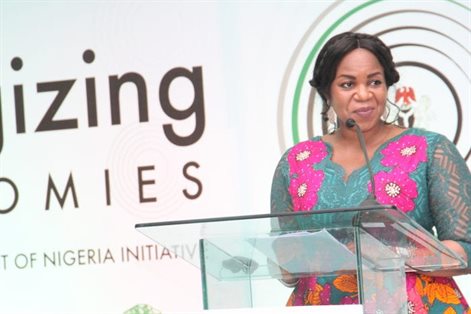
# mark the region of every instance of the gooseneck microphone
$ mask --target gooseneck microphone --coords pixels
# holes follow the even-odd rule
[[[367,151],[366,146],[365,140],[362,131],[354,119],[348,118],[345,123],[348,128],[354,127],[358,138],[360,143],[361,149],[362,150],[367,167],[369,173],[372,191],[364,201],[359,205],[364,206],[372,206],[379,205],[376,199],[375,188],[375,183],[373,174],[370,162]]]

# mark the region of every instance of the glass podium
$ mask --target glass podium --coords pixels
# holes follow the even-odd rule
[[[358,299],[365,313],[407,313],[405,273],[411,271],[420,271],[424,272],[442,269],[457,269],[466,267],[466,263],[438,241],[435,237],[394,207],[386,206],[366,206],[359,208],[347,208],[304,212],[239,216],[136,224],[136,229],[154,241],[170,250],[180,245],[197,246],[199,254],[179,256],[200,269],[202,284],[204,309],[215,309],[265,307],[275,304],[270,289],[288,279],[294,282],[301,278],[350,275],[354,275],[358,292]]]

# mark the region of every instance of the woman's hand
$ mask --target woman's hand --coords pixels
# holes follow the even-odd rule
[[[469,267],[464,269],[445,269],[427,272],[418,271],[419,273],[424,274],[431,276],[442,277],[450,277],[460,275],[469,274],[470,270]],[[466,253],[462,246],[458,242],[451,240],[444,240],[440,242],[453,252],[460,257],[466,262],[468,263]],[[437,260],[437,263],[441,263],[441,264],[445,265],[449,263],[449,257],[442,253],[441,260]],[[421,251],[419,248],[413,258],[413,260],[419,261],[421,258],[425,258],[421,255]]]
[[[295,264],[304,258],[301,256],[304,249],[300,240],[296,237],[291,237],[288,246],[287,243],[286,238],[278,239],[273,242],[273,249],[275,253],[276,257],[276,261],[268,261],[271,265],[272,273],[279,273],[281,276],[280,280],[287,286],[295,286],[299,280],[299,279],[291,273],[288,269],[293,271],[291,265],[297,265]]]

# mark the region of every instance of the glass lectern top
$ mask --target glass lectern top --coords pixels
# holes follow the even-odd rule
[[[453,269],[466,267],[466,263],[438,241],[434,236],[404,214],[393,207],[385,206],[371,206],[359,208],[348,208],[307,212],[237,216],[137,224],[136,229],[156,242],[177,254],[182,254],[174,250],[178,247],[187,247],[188,253],[179,256],[199,268],[204,267],[206,272],[217,278],[228,280],[249,275],[253,277],[280,276],[280,268],[300,276],[318,273],[337,273],[355,271],[357,261],[355,256],[360,247],[354,243],[361,243],[361,254],[364,262],[374,268],[383,268],[399,257],[403,259],[407,271],[430,271],[443,268]]]

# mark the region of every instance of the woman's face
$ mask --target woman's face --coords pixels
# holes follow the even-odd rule
[[[342,126],[348,118],[354,119],[360,127],[363,132],[367,131],[378,125],[385,109],[387,90],[383,68],[377,59],[374,54],[365,49],[359,48],[350,52],[342,59],[337,68],[337,72],[330,88],[330,103],[337,115]]]

